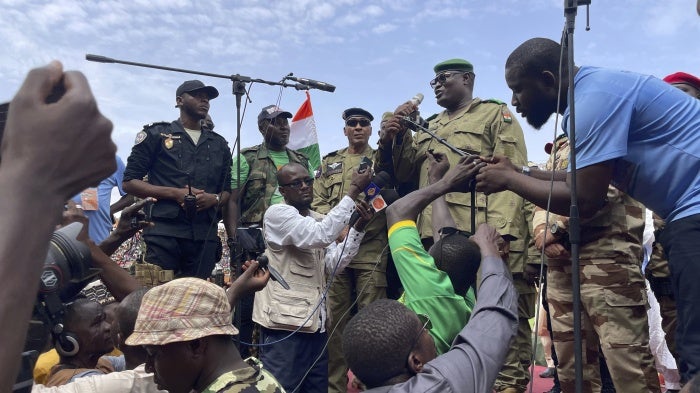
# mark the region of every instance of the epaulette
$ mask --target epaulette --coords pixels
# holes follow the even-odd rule
[[[328,157],[336,156],[338,152],[339,151],[335,151],[331,152],[327,154],[322,157],[322,161],[326,159]]]
[[[429,122],[436,118],[438,115],[439,114],[434,114],[429,117],[424,119],[427,122]]]
[[[502,118],[505,123],[512,123],[513,119],[512,120],[512,115],[508,108],[506,103],[497,99],[493,98],[492,98],[481,101],[483,103],[494,103],[501,106],[501,112]]]
[[[482,100],[482,102],[487,103],[493,103],[501,105],[506,105],[506,103],[500,100],[494,98],[490,98],[488,99]]]
[[[161,122],[156,122],[144,125],[143,128],[143,130],[149,129],[156,126],[166,126],[170,124],[170,122],[160,121]]]

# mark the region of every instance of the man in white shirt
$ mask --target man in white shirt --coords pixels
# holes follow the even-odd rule
[[[325,350],[327,318],[325,298],[330,280],[349,263],[358,250],[366,221],[371,217],[371,210],[367,204],[359,204],[357,208],[361,218],[347,233],[345,242],[335,242],[348,224],[352,213],[356,206],[354,201],[370,182],[370,171],[356,171],[346,195],[325,217],[310,209],[313,198],[313,179],[306,168],[299,164],[291,163],[282,167],[277,174],[279,188],[286,203],[269,206],[264,216],[263,229],[270,266],[279,271],[291,288],[286,291],[277,281],[272,281],[261,291],[256,293],[252,320],[261,325],[261,359],[264,365],[288,391],[321,392],[326,393],[328,383],[327,354]]]

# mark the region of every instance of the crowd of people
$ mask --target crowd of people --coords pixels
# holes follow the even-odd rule
[[[666,385],[666,391],[700,391],[694,378],[700,366],[700,203],[700,78],[680,71],[661,79],[637,73],[588,66],[574,67],[573,85],[569,85],[568,60],[559,42],[535,37],[518,46],[505,61],[505,81],[513,93],[509,103],[533,128],[540,128],[555,114],[563,116],[563,134],[547,148],[550,158],[543,170],[528,163],[523,130],[505,102],[475,96],[476,66],[459,57],[436,63],[430,84],[443,111],[423,120],[414,101],[403,103],[382,115],[377,149],[369,145],[375,115],[358,106],[340,114],[348,147],[327,154],[316,169],[305,154],[288,148],[291,113],[271,104],[262,108],[256,121],[263,141],[232,157],[227,141],[216,132],[207,111],[218,90],[198,80],[185,81],[174,91],[178,120],[149,124],[139,132],[125,166],[110,138],[112,123],[100,113],[85,77],[54,62],[31,71],[9,106],[0,152],[0,266],[0,331],[0,390],[51,392],[345,392],[349,384],[368,392],[525,392],[531,380],[533,319],[540,304],[547,311],[538,334],[550,338],[552,392],[574,392],[577,381],[585,392],[661,392],[655,349],[650,347],[649,296],[656,298],[667,345],[679,371],[678,385]],[[94,272],[81,286],[98,277],[109,296],[98,302],[85,291],[58,302],[48,294],[54,276],[42,266],[53,230],[77,221],[82,229],[74,241],[84,246]],[[580,288],[583,380],[576,380],[573,288]],[[235,273],[230,283],[218,286],[211,273],[226,254]],[[580,219],[569,215],[575,181]],[[572,277],[572,249],[578,250],[579,277]],[[115,186],[122,198],[113,205],[107,197]],[[65,136],[50,144],[36,143],[58,133]],[[573,146],[578,154],[575,167],[568,157]],[[575,139],[571,140],[570,118],[575,120]],[[20,378],[29,367],[34,381]],[[111,232],[113,212],[122,212]],[[17,231],[29,221],[33,231]],[[219,238],[221,221],[228,239]],[[130,257],[133,270],[121,268]]]

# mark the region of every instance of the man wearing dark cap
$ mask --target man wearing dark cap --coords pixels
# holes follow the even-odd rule
[[[216,229],[221,216],[221,207],[227,202],[230,191],[230,173],[231,157],[227,142],[222,136],[201,125],[209,110],[209,101],[219,95],[218,90],[197,80],[189,80],[179,86],[176,92],[176,106],[180,111],[179,119],[169,123],[161,122],[148,125],[138,133],[124,173],[123,190],[138,197],[153,197],[157,199],[151,210],[154,226],[145,229],[143,237],[147,247],[145,262],[155,265],[152,285],[169,281],[176,277],[193,276],[203,278],[209,277],[216,261],[220,258],[222,248]],[[148,182],[142,179],[148,175]],[[191,203],[185,204],[187,198]]]
[[[368,223],[358,253],[344,271],[335,275],[328,295],[330,307],[332,327],[329,328],[330,336],[328,348],[329,358],[329,392],[345,392],[347,385],[347,365],[342,355],[341,338],[345,325],[352,315],[346,312],[356,302],[359,309],[376,300],[386,297],[387,232],[385,215],[382,210]],[[369,164],[374,160],[375,151],[368,142],[372,132],[371,122],[375,119],[371,113],[361,108],[350,108],[341,113],[344,124],[343,132],[348,140],[348,147],[330,153],[323,157],[320,172],[314,182],[314,198],[312,209],[325,215],[341,201],[352,181],[352,176],[363,160]],[[359,197],[366,198],[363,192]]]
[[[232,252],[236,247],[237,237],[236,228],[262,227],[264,213],[270,205],[280,203],[284,200],[277,183],[277,170],[289,162],[298,163],[309,169],[309,159],[302,153],[286,148],[289,141],[291,113],[275,105],[268,105],[262,109],[258,116],[258,128],[263,137],[262,144],[240,150],[243,159],[234,159],[230,171],[230,179],[231,197],[228,202],[224,222],[228,237],[227,243]],[[241,299],[241,308],[240,340],[244,343],[251,343],[253,328],[252,318],[253,296],[246,296]],[[241,353],[245,356],[249,355],[248,346],[241,345]]]
[[[434,68],[435,76],[429,83],[435,94],[437,104],[446,109],[442,112],[427,118],[430,130],[453,146],[465,152],[485,156],[496,154],[508,156],[516,165],[527,166],[527,153],[522,130],[505,103],[494,99],[483,100],[473,96],[475,77],[473,64],[463,59],[450,59],[437,64]],[[529,379],[528,367],[531,351],[531,328],[527,321],[534,316],[535,295],[533,286],[528,284],[523,274],[527,261],[527,246],[529,242],[529,218],[522,198],[513,193],[490,195],[478,193],[475,198],[476,225],[485,222],[491,225],[509,241],[509,252],[506,257],[512,273],[515,285],[520,294],[519,307],[520,325],[518,335],[496,384],[496,392],[525,392]],[[428,163],[425,157],[428,151],[445,154],[452,166],[456,165],[460,156],[432,137],[426,132],[411,133],[397,117],[387,122],[379,147],[381,166],[387,165],[385,157],[392,157],[392,163],[398,182],[417,178],[420,189],[428,185]],[[450,193],[445,196],[451,214],[457,224],[459,230],[472,232],[472,199],[469,193]],[[433,209],[429,205],[418,218],[417,225],[425,245],[431,245],[433,235],[431,219]],[[398,114],[412,104],[405,104],[396,109]],[[388,150],[392,151],[390,155],[382,153]]]
[[[677,72],[667,76],[662,80],[681,90],[692,97],[700,99],[700,78],[698,78],[693,75],[683,72]]]

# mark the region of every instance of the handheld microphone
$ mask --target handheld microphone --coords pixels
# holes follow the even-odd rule
[[[415,96],[410,99],[410,101],[413,105],[417,106],[421,104],[424,98],[424,95],[421,93],[417,93]]]
[[[387,203],[379,204],[373,203],[375,199],[382,198],[382,202],[385,202],[381,194],[380,190],[392,181],[391,177],[386,171],[382,171],[374,175],[370,184],[366,187],[364,191],[366,195],[366,201],[371,204],[375,211],[379,211],[388,205]],[[360,217],[360,213],[356,210],[351,215],[348,226],[353,227]]]
[[[336,88],[335,86],[327,83],[310,79],[304,78],[300,78],[292,76],[288,76],[285,78],[293,81],[298,82],[309,87],[317,89],[328,92],[334,92]]]
[[[260,269],[267,269],[270,273],[271,279],[278,282],[284,289],[288,290],[291,288],[279,272],[271,266],[269,266],[269,260],[267,256],[263,254],[257,257],[256,259],[259,263]]]

